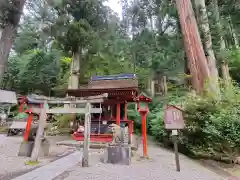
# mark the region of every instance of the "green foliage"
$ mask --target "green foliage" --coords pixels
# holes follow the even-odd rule
[[[15,117],[14,115],[14,119],[18,120],[22,120],[22,119],[26,120],[28,118],[28,114],[23,112],[22,113],[18,113]]]
[[[73,116],[71,115],[61,115],[56,117],[57,123],[58,128],[64,128],[69,127],[70,123],[70,121],[71,121]]]
[[[170,98],[168,103],[173,104],[178,104],[180,101],[184,106],[184,118],[186,127],[180,134],[180,151],[190,156],[202,158],[211,158],[217,160],[227,159],[230,161],[234,159],[239,154],[240,120],[239,122],[240,97],[239,88],[232,86],[232,88],[224,89],[221,92],[222,99],[217,101],[209,97],[200,97],[189,94],[182,98],[173,96]],[[151,129],[152,133],[158,141],[167,145],[171,145],[170,136],[164,128],[163,119],[163,106],[160,105],[153,109],[154,110],[160,108],[154,119],[150,120],[152,124]]]
[[[56,50],[52,50],[47,52],[40,50],[32,50],[26,52],[20,56],[13,56],[9,62],[9,71],[5,74],[5,78],[3,84],[4,87],[8,89],[14,89],[24,93],[39,91],[45,95],[49,95],[51,88],[56,85],[58,79],[58,75],[60,71],[60,65],[59,60],[60,52]]]
[[[222,52],[224,59],[226,59],[228,61],[229,65],[229,69],[231,76],[232,79],[238,83],[240,82],[240,49],[234,49],[230,50],[227,50],[223,52]]]
[[[77,52],[77,49],[79,45],[81,48],[85,48],[94,37],[91,27],[88,22],[84,20],[80,20],[80,21],[70,23],[66,33],[61,33],[65,35],[57,37],[60,43],[64,44],[64,50],[67,51]]]
[[[11,0],[2,0],[0,3],[0,27],[4,27],[5,25],[10,23],[11,24],[15,25],[18,24],[18,23],[14,17],[17,14],[21,14],[21,12],[19,11],[17,3],[20,3],[18,2],[16,3],[15,1]]]

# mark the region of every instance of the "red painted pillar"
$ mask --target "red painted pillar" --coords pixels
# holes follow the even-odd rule
[[[24,103],[21,103],[19,109],[19,113],[23,112]]]
[[[127,101],[124,105],[124,120],[127,121],[128,120],[127,113]]]
[[[147,121],[146,123],[147,112],[141,112],[142,122],[142,133],[143,149],[143,155],[144,157],[148,157],[148,153],[147,142]]]
[[[24,106],[26,103],[26,98],[24,97],[23,96],[20,102],[19,113],[23,112],[24,108]]]
[[[120,103],[118,103],[116,109],[117,107],[116,112],[116,124],[120,126]]]
[[[33,120],[33,115],[34,117],[33,113],[29,112],[29,115],[27,121],[26,129],[24,135],[24,140],[27,141],[28,141],[29,136],[32,122]]]

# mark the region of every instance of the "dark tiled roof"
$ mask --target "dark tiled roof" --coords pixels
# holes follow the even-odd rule
[[[86,85],[80,86],[79,89],[68,89],[68,94],[71,96],[79,97],[92,96],[98,95],[104,93],[108,93],[109,97],[109,98],[116,97],[120,97],[118,96],[124,97],[129,101],[133,101],[133,97],[137,96],[138,90],[138,79],[137,79],[135,74],[129,75],[131,74],[121,74],[121,75],[101,76],[97,77],[99,76],[92,77],[88,84]]]
[[[131,88],[138,88],[138,80],[136,79],[120,79],[118,80],[100,80],[90,81],[88,85],[80,86],[79,89],[114,89]]]

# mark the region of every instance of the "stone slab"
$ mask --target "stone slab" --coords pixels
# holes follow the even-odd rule
[[[34,141],[27,141],[29,142],[23,141],[20,146],[18,154],[18,156],[31,157],[31,155],[34,145]],[[44,157],[49,155],[50,145],[50,144],[47,140],[43,142],[42,143],[41,148],[39,153],[39,157]]]
[[[81,142],[73,140],[66,140],[68,141],[63,141],[55,143],[58,145],[63,145],[72,147],[81,148],[83,147],[83,142]],[[90,144],[90,148],[95,149],[100,149],[105,148],[107,147],[107,143],[96,143],[98,142],[94,143],[94,142]]]
[[[14,180],[51,180],[58,176],[69,169],[70,168],[74,166],[81,161],[82,152],[78,151],[71,154],[53,162],[41,167],[34,170],[30,172],[18,177],[13,179]]]

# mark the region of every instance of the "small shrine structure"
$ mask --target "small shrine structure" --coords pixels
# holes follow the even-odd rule
[[[135,74],[118,74],[120,75],[98,76],[93,76],[87,85],[80,86],[79,89],[68,89],[67,94],[69,96],[80,97],[95,96],[104,93],[108,93],[108,98],[104,100],[104,102],[100,104],[95,104],[96,107],[102,106],[103,110],[101,114],[93,114],[93,117],[91,119],[91,140],[94,136],[94,141],[100,141],[107,142],[112,141],[111,134],[107,134],[108,126],[113,123],[118,125],[122,127],[129,126],[129,133],[132,134],[133,132],[133,120],[128,120],[127,113],[127,104],[130,102],[135,102],[135,100],[138,95],[138,80]],[[80,133],[75,133],[72,138],[82,142],[84,135]]]

